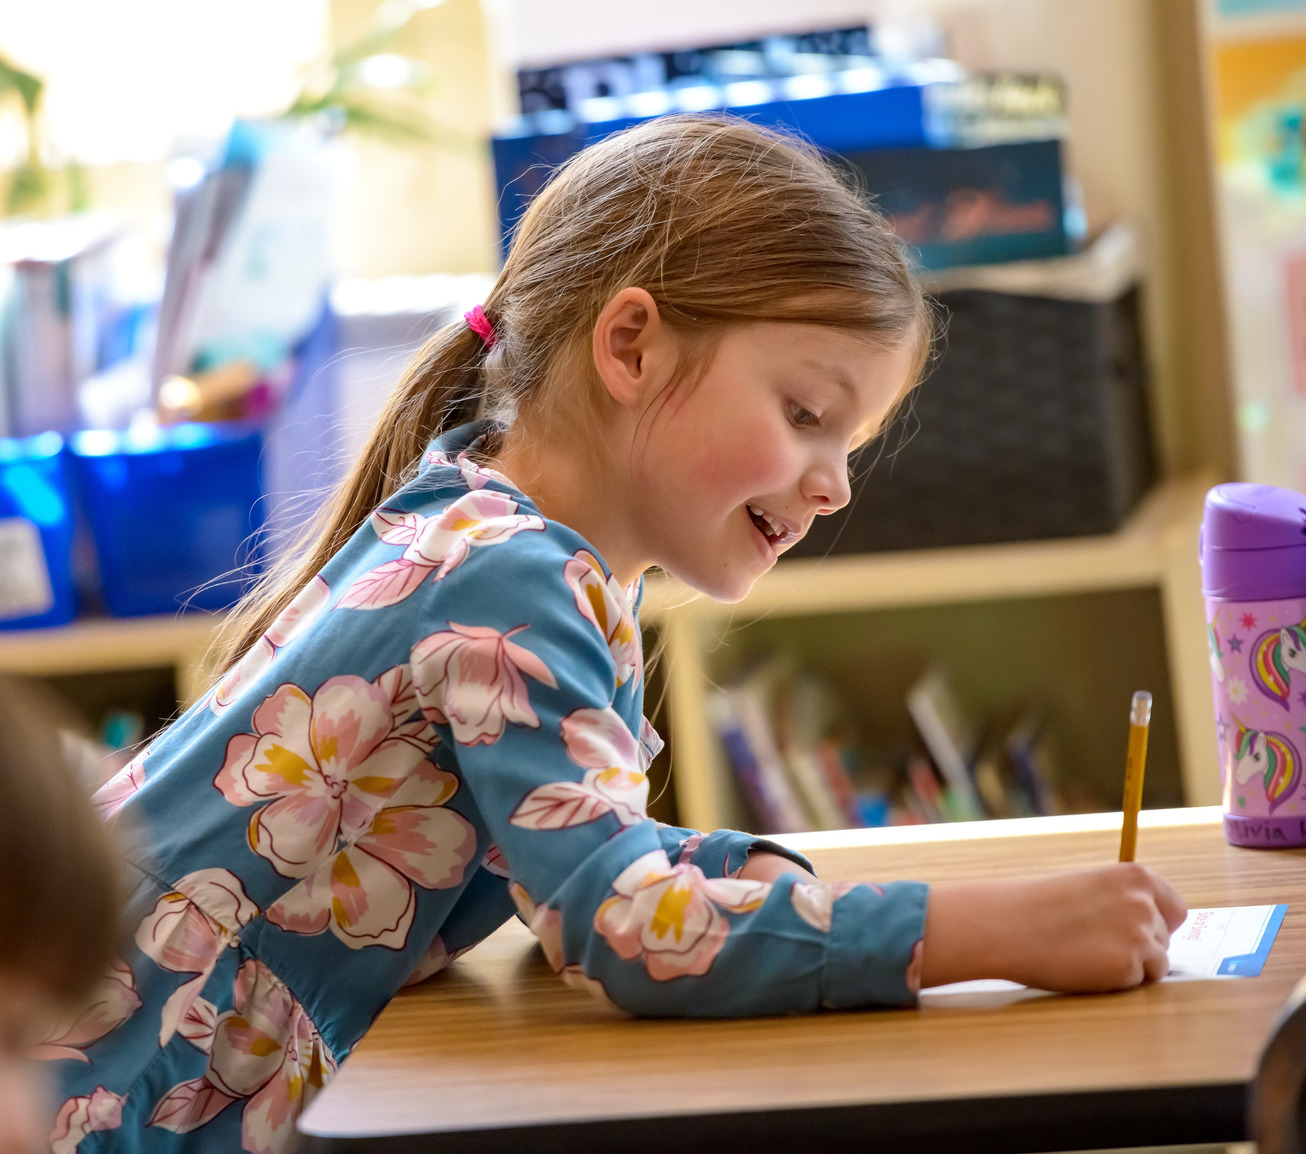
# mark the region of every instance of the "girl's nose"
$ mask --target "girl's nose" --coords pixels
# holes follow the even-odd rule
[[[834,513],[849,503],[851,495],[847,458],[841,455],[838,459],[823,458],[812,465],[804,475],[801,488],[804,498],[818,504],[818,514]]]

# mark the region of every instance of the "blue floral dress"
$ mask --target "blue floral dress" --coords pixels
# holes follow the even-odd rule
[[[289,1150],[297,1116],[401,985],[430,975],[519,913],[560,975],[629,1014],[698,1016],[753,1015],[912,1001],[908,971],[924,927],[925,886],[749,881],[735,876],[755,845],[786,852],[742,832],[695,833],[648,819],[646,769],[661,742],[643,719],[638,587],[623,589],[591,546],[567,526],[549,521],[506,477],[475,465],[467,453],[485,430],[474,424],[434,442],[416,479],[380,507],[223,680],[96,795],[103,813],[124,834],[132,878],[126,942],[94,1003],[50,1037],[43,1054],[58,1061],[61,1096],[51,1140],[54,1151]]]

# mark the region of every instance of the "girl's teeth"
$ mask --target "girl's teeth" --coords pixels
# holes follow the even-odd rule
[[[755,506],[748,506],[750,512],[762,520],[766,525],[771,536],[783,536],[784,530],[780,527],[761,509]]]

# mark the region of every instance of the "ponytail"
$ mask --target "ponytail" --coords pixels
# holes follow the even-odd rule
[[[484,408],[486,344],[461,318],[438,331],[419,352],[387,400],[356,463],[334,491],[320,519],[309,525],[245,596],[216,632],[205,663],[218,674],[226,671],[265,633],[298,591],[306,585],[382,503],[415,476],[423,454],[431,440],[445,430],[475,419]]]

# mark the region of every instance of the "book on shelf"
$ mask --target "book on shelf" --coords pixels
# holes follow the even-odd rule
[[[1004,741],[1006,758],[1012,772],[1017,796],[1023,798],[1028,813],[1041,816],[1059,813],[1062,808],[1055,785],[1057,777],[1049,727],[1043,714],[1036,710],[1028,710],[1021,714],[1007,732]]]
[[[810,828],[809,819],[790,782],[775,745],[763,707],[754,691],[741,685],[715,690],[708,698],[709,715],[745,797],[763,828],[760,832],[778,833],[797,832]]]
[[[972,764],[978,745],[978,730],[958,705],[946,676],[940,668],[931,668],[909,688],[906,700],[908,711],[948,792],[950,811],[965,819],[982,817],[985,813],[972,775]]]
[[[745,797],[768,832],[847,828],[863,825],[858,797],[840,746],[842,709],[827,682],[816,674],[796,669],[789,659],[777,656],[759,661],[738,680],[712,694],[711,718]]]

